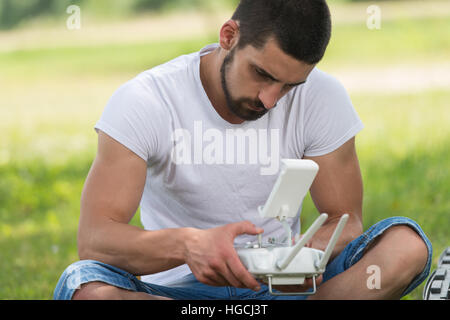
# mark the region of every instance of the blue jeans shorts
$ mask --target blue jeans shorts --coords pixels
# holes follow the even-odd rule
[[[131,274],[116,267],[92,260],[83,260],[70,265],[61,276],[54,292],[54,300],[70,300],[76,289],[83,284],[96,281],[103,282],[113,286],[133,291],[140,292],[182,300],[204,300],[208,299],[233,300],[267,300],[271,299],[286,300],[302,300],[308,297],[304,295],[294,296],[274,296],[269,293],[267,286],[262,285],[260,291],[256,292],[251,290],[231,287],[217,287],[206,285],[200,282],[191,274],[186,276],[176,283],[169,286],[162,286],[141,281]],[[336,258],[327,265],[323,278],[322,283],[345,271],[361,259],[365,250],[371,242],[389,228],[396,225],[408,225],[420,235],[428,247],[428,259],[424,269],[409,285],[403,292],[403,296],[408,294],[425,280],[429,276],[432,260],[432,245],[418,224],[409,218],[403,217],[391,217],[375,224],[360,236],[348,244]]]

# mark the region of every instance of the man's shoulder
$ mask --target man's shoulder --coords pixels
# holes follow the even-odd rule
[[[155,79],[174,78],[186,76],[191,71],[195,64],[198,53],[192,53],[190,54],[185,54],[177,57],[173,59],[144,71],[137,76],[138,79],[148,79],[146,80]]]
[[[324,102],[328,103],[332,102],[337,103],[343,100],[348,101],[348,94],[347,90],[343,84],[338,78],[333,75],[321,70],[317,68],[314,68],[309,77],[306,83],[305,98],[308,104],[312,104]]]
[[[308,78],[307,84],[310,88],[326,90],[337,88],[343,88],[343,86],[341,82],[335,76],[320,69],[316,67],[315,67],[310,74]]]
[[[342,83],[335,76],[320,69],[315,67],[309,75],[305,84],[299,86],[294,90],[288,94],[293,97],[295,102],[299,96],[305,96],[306,100],[310,101],[318,96],[332,95],[336,93],[342,93],[346,92],[346,90]]]
[[[119,95],[129,100],[135,101],[140,100],[148,102],[157,100],[163,96],[164,92],[173,90],[175,86],[178,86],[186,81],[186,79],[189,75],[190,65],[195,57],[193,53],[188,55],[183,55],[160,65],[158,65],[140,73],[122,84],[115,93],[115,96]]]
[[[178,57],[160,65],[151,68],[138,74],[134,77],[122,84],[118,89],[115,94],[121,96],[130,101],[138,101],[145,102],[146,105],[164,101],[168,96],[172,95],[174,90],[180,91],[189,90],[184,87],[192,82],[193,74],[193,66],[195,63],[195,54],[186,54]]]

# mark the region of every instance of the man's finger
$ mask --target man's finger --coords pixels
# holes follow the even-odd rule
[[[260,290],[260,286],[258,282],[248,271],[243,265],[236,253],[235,257],[228,260],[227,263],[228,266],[231,271],[236,279],[239,279],[240,283],[241,283],[243,288],[249,288],[255,291],[259,291]]]
[[[235,237],[239,235],[245,234],[256,235],[262,233],[264,230],[261,228],[257,227],[252,223],[249,221],[242,221],[240,222],[235,223],[228,225],[231,229],[234,236]]]
[[[238,288],[245,288],[245,286],[234,274],[232,270],[229,266],[230,265],[226,264],[226,270],[223,271],[222,275],[227,281],[229,286],[231,283],[231,286]]]
[[[206,276],[207,281],[205,282],[204,283],[211,286],[216,286],[221,287],[230,285],[229,284],[229,283],[224,277],[219,274],[217,274],[213,276]]]

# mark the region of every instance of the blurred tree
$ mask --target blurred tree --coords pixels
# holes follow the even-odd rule
[[[70,5],[74,4],[79,5],[83,4],[83,10],[92,11],[94,15],[109,14],[113,14],[118,11],[125,12],[138,12],[145,10],[156,11],[167,8],[175,8],[179,6],[188,7],[201,6],[209,1],[207,0],[122,0],[118,1],[90,0],[0,0],[0,29],[10,29],[29,19],[34,19],[41,16],[63,17],[66,13],[66,8]]]
[[[385,1],[383,2],[392,1],[390,2],[395,1],[405,1],[403,0],[376,0],[371,2],[374,2],[373,4],[377,3],[376,2],[380,2]],[[369,0],[344,0],[345,3],[345,1],[350,2],[370,2]],[[329,1],[331,0],[327,0]]]
[[[162,9],[169,3],[171,3],[179,0],[137,0],[135,6],[136,9],[139,10],[143,9],[144,10],[158,10]]]
[[[48,15],[52,16],[65,14],[66,8],[71,4],[79,4],[84,0],[0,0],[0,29],[9,29],[14,27],[23,21],[29,19],[44,15]]]
[[[164,9],[189,8],[200,8],[211,7],[212,3],[210,2],[214,2],[217,4],[230,4],[237,5],[240,0],[178,0],[136,0],[135,8],[138,10],[160,10]]]
[[[125,15],[147,11],[175,10],[179,9],[198,8],[209,10],[214,7],[224,5],[230,7],[236,7],[240,0],[0,0],[0,29],[10,29],[30,19],[34,19],[41,16],[62,17],[66,15],[66,8],[73,4],[80,5],[83,11],[98,16],[108,16]],[[359,0],[338,0],[341,1],[361,1]],[[332,2],[337,0],[328,0]]]

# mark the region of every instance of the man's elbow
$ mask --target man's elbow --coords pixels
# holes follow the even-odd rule
[[[363,232],[363,225],[362,218],[361,214],[357,214],[353,213],[355,214],[350,214],[350,218],[344,230],[345,230],[344,235],[345,233],[346,242],[350,243],[352,241],[359,237]]]
[[[95,250],[93,242],[88,240],[88,236],[87,238],[86,235],[81,232],[79,232],[77,242],[78,255],[80,260],[98,260],[98,257]]]
[[[78,245],[78,255],[80,260],[95,260],[95,256],[92,250],[90,250],[88,246],[83,244],[79,242]]]

